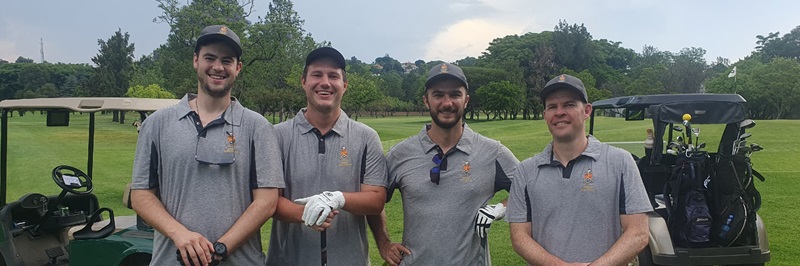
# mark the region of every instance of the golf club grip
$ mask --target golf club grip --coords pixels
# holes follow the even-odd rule
[[[326,266],[327,264],[327,241],[326,232],[322,231],[320,236],[321,252],[321,264],[322,266]]]

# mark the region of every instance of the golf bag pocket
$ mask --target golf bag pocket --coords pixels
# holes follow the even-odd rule
[[[716,243],[725,247],[729,246],[740,238],[744,232],[748,217],[748,212],[744,200],[740,198],[737,198],[732,200],[726,208],[716,215],[717,219],[715,219],[711,228],[711,239]]]
[[[706,201],[704,193],[698,190],[692,190],[684,194],[684,199],[683,199],[685,208],[683,213],[684,217],[682,228],[676,228],[680,233],[679,239],[684,242],[689,246],[703,245],[709,242],[710,238],[711,224],[712,220]]]

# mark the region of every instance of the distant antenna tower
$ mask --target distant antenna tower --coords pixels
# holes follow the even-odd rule
[[[40,49],[41,59],[41,63],[44,63],[45,61],[44,51],[43,46],[43,40],[44,39],[40,38]]]

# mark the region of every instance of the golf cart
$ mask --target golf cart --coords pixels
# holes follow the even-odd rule
[[[52,98],[5,100],[0,102],[2,113],[0,128],[0,266],[14,265],[147,265],[151,259],[153,231],[136,216],[114,217],[113,210],[103,207],[93,192],[93,162],[95,131],[95,113],[103,111],[131,111],[138,112],[143,122],[148,113],[169,105],[177,104],[178,100],[167,99],[115,98],[88,98]],[[38,193],[28,193],[15,201],[7,202],[8,175],[8,130],[11,111],[42,111],[47,113],[47,126],[68,126],[71,112],[87,113],[89,118],[88,135],[88,158],[85,172],[75,167],[66,165],[52,165],[52,180],[62,191],[57,195],[45,195]]]
[[[595,115],[624,116],[626,121],[652,119],[652,139],[636,142],[639,149],[645,146],[643,156],[633,155],[655,212],[648,213],[649,225],[649,244],[638,257],[639,265],[731,265],[738,264],[761,265],[770,260],[770,252],[764,223],[755,212],[761,204],[760,196],[753,186],[753,176],[763,179],[752,167],[749,160],[751,153],[762,148],[756,144],[746,145],[746,138],[751,135],[744,130],[754,126],[755,122],[745,117],[744,98],[736,94],[673,94],[665,95],[624,96],[594,102],[588,132],[602,140],[604,136],[596,136],[594,131],[603,127],[595,125]],[[691,124],[702,124],[711,129],[715,123],[722,133],[716,152],[705,151],[705,143],[692,143],[692,136],[699,138],[699,127]],[[730,202],[737,204],[736,210],[744,213],[743,218],[732,222],[734,208],[726,209],[714,201],[721,198],[723,185],[738,193]],[[675,206],[687,206],[701,202],[704,206],[706,215],[702,219],[684,218],[680,223],[676,222],[679,217],[695,215],[696,207],[675,211]],[[690,197],[675,197],[674,190],[700,191]],[[703,170],[695,179],[689,179],[684,169],[689,169],[692,178]],[[680,180],[691,180],[676,187]],[[684,226],[690,222],[698,222],[691,227]],[[688,166],[692,161],[705,163]],[[632,142],[618,142],[626,145]],[[738,168],[734,169],[734,159]]]

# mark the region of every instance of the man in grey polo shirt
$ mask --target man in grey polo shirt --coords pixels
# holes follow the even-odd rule
[[[430,111],[432,123],[425,126],[419,133],[394,146],[387,155],[390,183],[389,197],[395,188],[401,192],[404,211],[403,218],[403,244],[392,243],[386,229],[386,215],[370,217],[370,224],[381,254],[385,261],[391,265],[491,265],[486,237],[492,221],[501,219],[505,212],[504,203],[487,205],[497,191],[510,188],[513,171],[518,161],[508,149],[497,141],[483,136],[470,129],[461,119],[469,100],[467,80],[460,67],[447,63],[441,63],[432,68],[426,81],[423,101]]]
[[[520,163],[517,167],[509,199],[507,220],[510,224],[512,244],[516,252],[532,265],[559,265],[563,263],[609,265],[624,265],[632,260],[648,243],[648,221],[645,212],[653,211],[637,168],[629,152],[600,142],[592,136],[585,135],[585,123],[592,111],[583,83],[571,75],[560,75],[548,82],[540,95],[545,107],[543,115],[553,139],[542,152]]]
[[[139,136],[134,164],[131,196],[132,206],[139,216],[156,229],[151,265],[177,265],[179,259],[183,264],[208,265],[214,261],[223,261],[221,265],[262,265],[265,258],[262,249],[259,229],[273,215],[278,197],[278,188],[284,187],[275,130],[264,117],[243,107],[231,94],[231,88],[242,67],[240,57],[242,52],[238,36],[226,26],[216,25],[204,28],[197,40],[193,62],[198,78],[197,94],[186,94],[177,105],[157,111],[144,121]]]
[[[276,125],[285,173],[286,188],[282,190],[272,229],[267,261],[267,265],[369,265],[368,247],[365,215],[380,213],[384,206],[386,178],[386,167],[381,143],[376,131],[361,123],[352,120],[340,109],[342,97],[347,88],[346,67],[344,57],[336,50],[330,47],[321,47],[308,54],[301,82],[306,95],[307,107],[300,110],[294,118]]]

